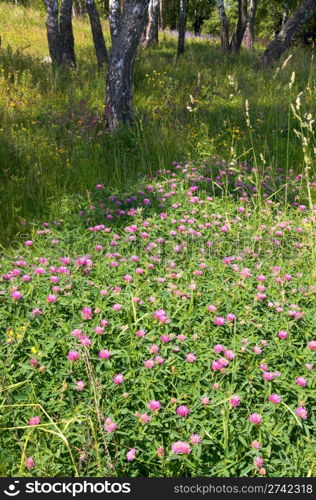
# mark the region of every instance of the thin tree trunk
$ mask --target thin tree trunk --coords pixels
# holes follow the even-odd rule
[[[201,30],[203,23],[204,19],[202,15],[200,10],[195,10],[194,17],[194,30],[195,36],[200,36],[201,34]]]
[[[159,25],[161,30],[165,29],[164,28],[164,23],[163,6],[163,0],[159,0]]]
[[[97,61],[99,71],[101,71],[103,66],[108,63],[108,55],[105,42],[101,23],[99,14],[96,6],[94,0],[86,0],[86,6],[90,21],[91,29],[95,50]]]
[[[72,25],[72,0],[62,0],[60,9],[59,32],[60,30],[61,45],[62,55],[61,57],[63,66],[69,67],[76,68],[76,62],[74,46],[74,39]]]
[[[158,39],[159,17],[159,0],[150,0],[148,12],[148,21],[145,40],[143,45],[145,49],[146,48],[151,45],[158,45]]]
[[[289,15],[289,6],[287,2],[285,2],[284,7],[284,9],[282,17],[282,28],[284,27],[288,19]]]
[[[255,33],[255,19],[257,7],[258,0],[250,0],[249,12],[248,16],[248,20],[245,33],[244,36],[244,41],[245,47],[249,50],[253,49],[254,45]]]
[[[105,119],[106,125],[112,133],[115,131],[120,123],[124,124],[131,123],[133,119],[132,106],[132,72],[136,53],[144,27],[146,20],[146,15],[148,10],[149,0],[125,0],[123,12],[119,8],[119,1],[115,0],[110,0],[110,17],[112,40],[112,46],[107,75],[106,84],[106,100]]]
[[[239,52],[245,32],[247,25],[248,18],[247,13],[247,0],[238,0],[238,18],[236,30],[232,37],[230,45],[230,50],[234,53]]]
[[[221,46],[224,51],[229,51],[229,27],[227,18],[225,10],[224,0],[217,0],[217,6],[220,20],[221,30]]]
[[[145,49],[145,45],[147,30],[149,19],[149,13],[148,11],[146,17],[146,18],[143,31],[141,35],[140,41],[140,45],[142,45]],[[150,7],[150,2],[149,5]],[[147,10],[149,11],[149,9]]]
[[[179,17],[178,38],[178,47],[177,51],[178,55],[179,56],[185,52],[185,44],[186,22],[186,6],[187,0],[179,0]]]
[[[302,0],[292,16],[287,21],[277,36],[268,46],[263,55],[261,62],[261,67],[264,69],[270,66],[274,62],[279,59],[284,52],[289,48],[295,36],[303,25],[312,17],[316,10],[316,0]]]
[[[61,39],[59,29],[59,17],[58,0],[44,0],[45,6],[46,6],[47,18],[46,22],[47,36],[49,51],[52,62],[53,65],[60,64],[62,60]]]
[[[253,47],[255,42],[255,23],[258,0],[250,0],[248,19],[246,30],[244,36],[244,42],[246,49],[250,50],[254,48]]]

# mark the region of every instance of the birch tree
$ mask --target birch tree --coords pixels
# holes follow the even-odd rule
[[[238,0],[238,19],[237,23],[236,30],[233,34],[230,45],[230,50],[235,53],[239,52],[245,32],[247,25],[248,20],[247,9],[247,0]]]
[[[248,4],[248,0],[237,0],[238,16],[236,28],[231,37],[229,42],[229,25],[225,9],[225,4],[224,0],[217,0],[217,7],[220,21],[221,31],[221,45],[223,50],[235,53],[239,52],[242,42],[244,41],[247,48],[252,48],[254,44],[254,31],[256,11],[259,0],[249,0],[249,6]]]
[[[94,0],[86,0],[86,8],[88,13],[95,50],[98,68],[101,72],[102,67],[108,63],[108,55],[105,42],[101,23],[99,14]]]
[[[75,67],[76,63],[72,25],[72,0],[62,0],[59,9],[58,0],[44,0],[47,16],[46,24],[48,45],[51,59],[54,65],[58,65],[62,64],[69,67]]]
[[[261,67],[266,68],[268,67],[281,57],[284,52],[289,48],[295,36],[301,28],[312,16],[316,11],[316,0],[302,0],[290,18],[286,22],[277,36],[268,46],[263,55],[261,62]]]
[[[245,33],[244,38],[245,47],[249,50],[253,49],[254,44],[255,34],[255,19],[258,1],[259,0],[250,0],[248,17],[246,29]]]
[[[132,74],[136,53],[145,24],[149,4],[149,0],[125,0],[124,4],[121,8],[120,0],[109,0],[109,16],[112,45],[108,67],[106,82],[105,117],[106,125],[112,133],[115,131],[120,123],[124,124],[132,122],[133,118],[132,107]]]
[[[284,10],[282,16],[282,28],[284,27],[288,19],[289,15],[289,7],[288,2],[285,2],[284,5]]]
[[[47,38],[49,51],[52,62],[52,64],[57,65],[61,63],[61,39],[59,29],[59,9],[57,0],[44,0],[46,8],[47,17],[46,22]]]
[[[144,49],[152,45],[157,45],[159,36],[159,17],[160,7],[159,0],[150,0],[148,12],[148,21],[145,38],[144,43]]]
[[[179,56],[185,52],[185,44],[186,22],[186,8],[187,0],[179,0],[179,11],[178,42],[178,46],[177,50],[178,56]]]
[[[163,29],[164,29],[164,7],[163,0],[159,0],[159,20],[160,28]]]
[[[61,43],[61,61],[64,66],[69,67],[76,67],[76,60],[74,46],[74,39],[72,25],[72,0],[62,0],[61,3],[60,10],[59,27]]]
[[[217,0],[217,6],[219,15],[221,31],[220,35],[221,39],[221,46],[224,51],[229,51],[230,44],[229,41],[229,26],[227,18],[225,9],[224,0]]]

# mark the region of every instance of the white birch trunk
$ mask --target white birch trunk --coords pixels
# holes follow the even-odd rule
[[[148,12],[148,22],[147,26],[145,39],[144,44],[144,49],[151,45],[158,45],[159,19],[159,0],[150,0]]]
[[[185,52],[185,44],[186,22],[186,6],[187,0],[179,0],[179,16],[178,37],[178,47],[177,51],[178,55],[179,56]]]
[[[132,72],[136,53],[145,24],[149,4],[149,0],[125,0],[123,11],[121,9],[119,0],[110,0],[110,26],[112,38],[112,46],[108,68],[106,83],[106,100],[105,119],[106,125],[112,133],[115,131],[120,123],[124,124],[132,122],[133,118],[132,107]]]
[[[221,46],[223,50],[228,51],[229,49],[229,29],[228,22],[225,10],[224,0],[217,0],[217,6],[219,15],[221,30]]]

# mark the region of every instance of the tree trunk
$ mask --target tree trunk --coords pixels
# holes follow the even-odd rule
[[[158,43],[159,16],[159,0],[150,0],[148,14],[148,22],[146,31],[146,35],[144,43],[144,49],[151,45],[157,45]]]
[[[105,42],[101,23],[99,14],[96,6],[94,0],[86,0],[86,6],[90,21],[91,29],[95,50],[97,61],[99,71],[101,71],[103,66],[108,63],[108,55]]]
[[[146,20],[146,15],[148,10],[149,0],[125,0],[124,9],[121,13],[119,0],[110,0],[110,25],[112,37],[112,46],[107,75],[106,84],[106,100],[105,119],[106,125],[112,133],[115,131],[120,123],[124,124],[132,122],[133,118],[132,107],[132,72],[137,49]]]
[[[52,62],[53,65],[60,64],[62,60],[61,39],[59,29],[59,18],[58,0],[44,0],[45,6],[46,6],[47,18],[46,22],[47,36],[49,51]]]
[[[229,51],[229,29],[228,22],[225,10],[224,0],[217,0],[217,6],[220,20],[221,32],[221,46],[224,51]]]
[[[62,64],[66,67],[76,68],[76,61],[74,47],[74,39],[72,25],[72,0],[62,0],[60,10],[59,30],[60,34],[61,42],[61,49],[62,53],[61,58]]]
[[[185,44],[186,22],[186,6],[187,0],[179,0],[179,16],[178,37],[178,47],[177,51],[178,55],[179,56],[185,52]]]
[[[202,26],[205,19],[203,6],[199,1],[198,4],[194,10],[194,20],[193,24],[195,36],[200,36],[201,34]]]
[[[121,26],[121,7],[120,0],[109,0],[109,17],[110,29],[112,41],[113,43],[114,38],[119,34]]]
[[[147,12],[146,18],[143,31],[141,35],[140,41],[140,45],[142,45],[145,49],[145,45],[147,30],[149,19],[149,13]],[[149,5],[150,7],[150,2]]]
[[[161,30],[165,29],[164,28],[164,23],[163,6],[163,0],[159,0],[159,25]]]
[[[257,5],[258,0],[250,0],[249,12],[248,16],[248,20],[245,33],[244,36],[244,41],[245,47],[249,50],[253,49],[254,45],[255,33],[255,20]]]
[[[196,13],[194,20],[194,30],[195,36],[199,36],[201,35],[201,31],[204,19],[201,15],[197,14]]]
[[[240,49],[247,25],[248,18],[247,13],[247,0],[238,0],[238,18],[236,30],[232,37],[231,41],[230,48],[233,53],[238,53]]]
[[[303,25],[309,20],[316,10],[316,0],[302,0],[292,16],[287,21],[277,36],[268,46],[263,55],[261,62],[261,67],[264,69],[270,66],[274,62],[279,59],[284,52],[289,48],[295,36]]]
[[[284,7],[284,9],[282,17],[282,28],[283,28],[288,20],[289,14],[289,6],[287,2],[285,2]]]

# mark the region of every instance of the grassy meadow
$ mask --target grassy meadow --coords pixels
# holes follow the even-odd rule
[[[42,62],[48,54],[45,24],[45,13],[0,3],[0,27],[2,42],[0,57],[1,140],[0,159],[1,190],[0,231],[2,243],[7,243],[21,228],[20,221],[30,222],[38,217],[56,216],[61,199],[75,193],[83,194],[102,178],[111,186],[120,188],[139,174],[151,172],[168,165],[173,161],[206,156],[215,153],[228,160],[235,159],[262,162],[261,158],[274,168],[292,168],[298,172],[302,169],[303,159],[301,144],[292,129],[299,126],[290,110],[290,103],[295,101],[297,94],[302,92],[302,110],[315,113],[315,66],[309,50],[294,49],[292,58],[284,69],[261,72],[257,67],[260,52],[253,54],[242,52],[239,58],[224,56],[215,42],[188,38],[186,55],[179,60],[175,56],[176,40],[166,34],[160,34],[159,48],[138,52],[134,82],[135,111],[137,123],[133,130],[122,131],[113,138],[102,130],[102,120],[104,97],[104,76],[97,73],[89,25],[86,20],[75,19],[74,24],[78,70],[52,75],[50,66]],[[245,114],[245,100],[249,102],[252,129],[250,133]],[[109,31],[105,22],[104,30],[109,47]],[[288,85],[295,70],[295,80],[291,89]]]
[[[102,127],[105,76],[97,73],[88,21],[74,19],[78,70],[54,73],[43,60],[47,53],[44,13],[0,3],[0,89],[1,109],[0,152],[0,231],[2,245],[0,267],[0,476],[75,476],[312,477],[316,476],[315,441],[316,260],[315,141],[314,129],[316,76],[312,52],[296,46],[279,66],[265,72],[257,70],[262,47],[250,54],[242,51],[238,58],[223,54],[215,41],[188,38],[186,55],[175,58],[176,40],[162,32],[158,49],[139,50],[135,68],[134,89],[135,126],[111,136]],[[108,26],[103,25],[109,45]]]

